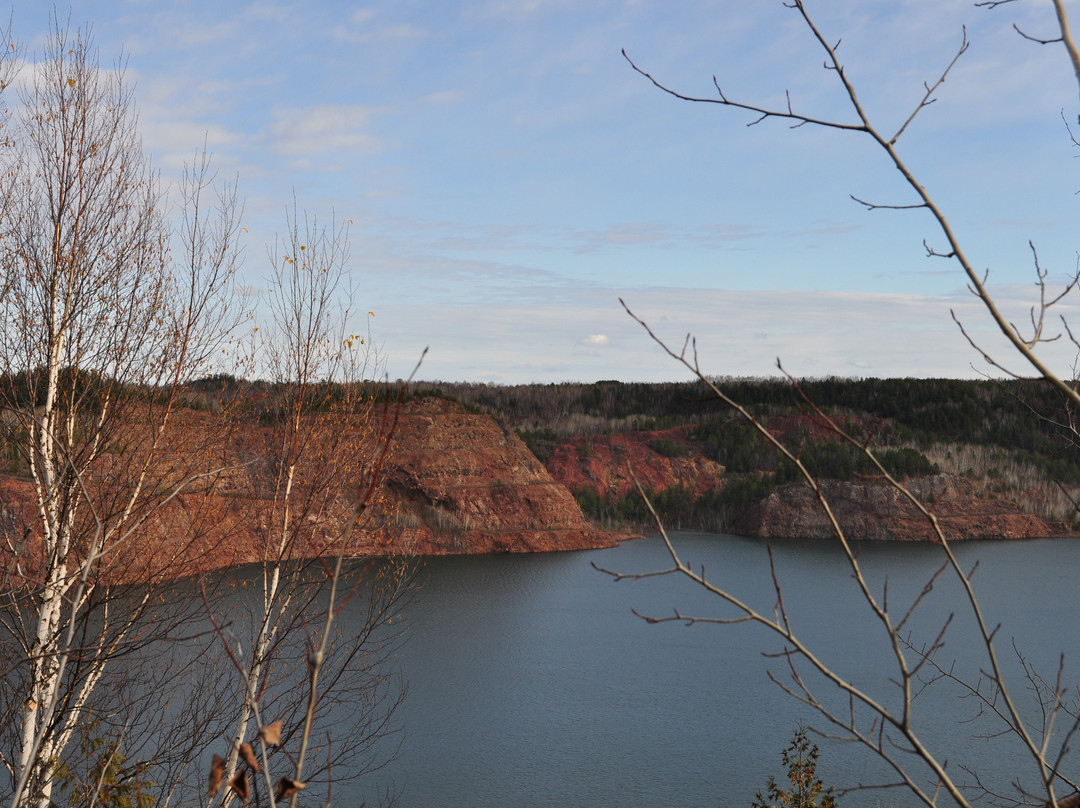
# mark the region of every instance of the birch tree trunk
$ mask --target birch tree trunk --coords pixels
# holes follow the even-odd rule
[[[323,225],[293,205],[287,212],[286,231],[270,254],[273,280],[267,302],[272,318],[262,360],[275,391],[262,420],[267,423],[261,461],[253,468],[251,501],[263,503],[255,521],[263,565],[260,609],[250,617],[251,639],[236,662],[245,687],[224,767],[223,781],[244,775],[238,753],[242,743],[258,744],[251,723],[283,722],[282,746],[290,748],[288,763],[271,759],[288,778],[299,780],[311,748],[318,747],[318,767],[308,767],[309,777],[324,779],[304,795],[318,802],[320,785],[329,797],[332,776],[359,776],[386,763],[375,743],[393,733],[391,719],[405,692],[395,687],[381,662],[392,644],[388,631],[381,644],[371,640],[395,616],[412,577],[408,562],[388,563],[386,575],[358,581],[339,602],[334,601],[345,558],[355,551],[350,541],[362,531],[379,530],[367,512],[381,491],[379,480],[395,426],[379,416],[394,405],[375,402],[369,381],[377,363],[367,338],[350,332],[349,251],[347,227]],[[350,623],[350,635],[334,635],[333,617],[350,598],[364,619]],[[312,726],[335,709],[330,725],[338,731],[314,739]],[[269,764],[263,773],[268,791],[274,791]],[[234,796],[226,789],[219,797],[227,805]]]
[[[91,603],[109,603],[108,586],[124,579],[150,514],[183,487],[192,470],[161,462],[162,446],[169,438],[180,385],[202,370],[233,322],[225,306],[236,264],[236,193],[226,190],[209,224],[197,206],[213,179],[205,158],[190,171],[183,198],[196,209],[185,221],[184,250],[177,262],[170,253],[171,232],[158,182],[142,152],[131,95],[122,70],[101,71],[91,41],[57,23],[25,89],[0,154],[0,173],[7,182],[0,210],[0,400],[5,436],[21,452],[34,487],[35,513],[16,551],[26,566],[19,594],[4,597],[3,625],[25,659],[18,693],[7,693],[4,701],[21,705],[10,729],[15,757],[2,759],[12,783],[11,806],[49,806],[57,768],[111,659],[121,654],[163,570],[141,569],[142,594],[127,598],[125,608],[96,608],[93,634],[85,634]]]

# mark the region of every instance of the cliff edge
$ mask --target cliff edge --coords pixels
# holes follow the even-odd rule
[[[548,472],[517,436],[488,415],[469,412],[459,404],[434,396],[409,401],[401,415],[386,476],[386,489],[392,508],[386,533],[391,548],[402,548],[419,555],[507,552],[540,552],[588,549],[615,546],[618,536],[595,527],[583,514],[572,494]]]
[[[616,524],[629,512],[641,518],[626,502],[638,499],[630,471],[660,506],[666,492],[679,491],[681,498],[667,498],[682,508],[664,519],[670,528],[690,521],[689,527],[763,538],[822,538],[834,535],[816,495],[802,481],[768,486],[769,493],[755,502],[728,495],[733,484],[746,488],[747,479],[769,482],[768,471],[759,475],[729,474],[721,464],[708,459],[691,436],[693,425],[667,429],[566,438],[555,447],[546,463],[553,476],[574,493],[606,509],[603,514]],[[933,510],[948,539],[1019,539],[1075,535],[1068,525],[1022,511],[1014,501],[980,490],[970,478],[940,473],[909,479],[907,485],[920,502],[933,505]],[[888,484],[872,479],[824,480],[821,487],[846,536],[854,540],[918,541],[935,538],[928,521],[911,502]],[[808,432],[815,425],[807,419],[774,419],[771,426],[779,432],[802,425]]]
[[[948,540],[990,539],[1025,539],[1070,535],[1063,523],[1050,522],[1037,515],[1022,512],[1009,500],[980,498],[970,480],[950,475],[940,474],[908,481],[908,489],[923,503],[930,506]],[[820,483],[823,493],[846,536],[852,540],[931,541],[936,539],[928,521],[911,502],[893,487],[881,482],[850,482],[825,480]],[[815,494],[806,484],[793,483],[780,487],[763,500],[744,511],[735,521],[735,533],[764,538],[826,538],[835,535]]]
[[[612,547],[624,536],[602,530],[586,519],[572,494],[550,474],[514,433],[504,429],[492,416],[470,412],[460,404],[426,396],[404,404],[383,476],[384,490],[374,506],[369,528],[354,534],[345,552],[351,556],[425,555],[544,552]],[[265,440],[264,428],[253,422],[238,425],[224,461],[233,467],[211,486],[186,491],[151,513],[138,538],[138,551],[118,559],[103,576],[115,582],[132,582],[163,574],[179,578],[211,570],[257,562],[264,557],[257,523],[270,504],[246,481],[250,466],[240,461],[255,456]],[[32,486],[27,478],[0,474],[0,533],[26,537],[27,544],[16,553],[13,543],[0,544],[0,566],[22,577],[33,578],[39,569]],[[302,531],[294,550],[296,556],[313,556],[325,551],[317,529]],[[191,429],[212,429],[215,425],[198,413],[188,413]],[[331,534],[342,524],[330,519]]]

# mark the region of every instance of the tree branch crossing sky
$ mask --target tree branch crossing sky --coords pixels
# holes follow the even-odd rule
[[[497,382],[685,379],[622,309],[619,297],[677,346],[692,331],[708,374],[771,376],[777,359],[795,376],[972,376],[985,367],[948,315],[951,307],[989,349],[999,348],[955,263],[925,253],[943,240],[926,211],[866,210],[849,195],[887,205],[910,204],[913,193],[865,136],[767,120],[749,128],[751,113],[672,99],[632,70],[621,50],[665,85],[694,96],[716,97],[713,76],[731,99],[782,107],[844,122],[855,118],[833,73],[822,69],[823,53],[797,15],[778,0],[377,0],[373,3],[73,1],[71,27],[90,25],[104,66],[122,58],[135,89],[145,148],[168,181],[205,141],[222,176],[236,176],[245,201],[245,286],[255,307],[269,269],[266,254],[292,200],[322,219],[350,220],[356,312],[376,312],[370,324],[390,378],[406,376],[425,345],[431,346],[421,378]],[[871,117],[886,131],[898,129],[955,54],[965,25],[971,45],[936,96],[899,140],[900,151],[947,213],[975,263],[990,270],[990,287],[1021,328],[1038,293],[1029,239],[1057,284],[1077,270],[1080,165],[1064,121],[1077,121],[1078,93],[1063,48],[1023,40],[1012,24],[1035,36],[1054,36],[1052,8],[1040,0],[1026,0],[987,10],[959,0],[806,0],[828,41],[841,41],[839,54]],[[49,28],[48,11],[34,0],[13,5],[13,30],[31,60],[39,56]],[[1071,354],[1063,342],[1051,347],[1057,368],[1067,375]]]

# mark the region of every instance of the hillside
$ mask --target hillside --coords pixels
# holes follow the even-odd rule
[[[594,385],[412,385],[409,390],[385,475],[384,496],[372,512],[379,529],[358,535],[349,549],[351,554],[537,552],[611,546],[622,536],[654,527],[633,480],[637,478],[668,526],[768,537],[816,537],[830,534],[818,503],[793,469],[758,433],[695,384],[631,385],[603,381]],[[1067,432],[1056,426],[1069,418],[1046,388],[1034,382],[1001,384],[931,380],[828,380],[801,384],[803,391],[846,431],[869,444],[891,473],[904,480],[955,538],[1021,538],[1077,534],[1080,473]],[[233,470],[202,490],[183,495],[153,519],[138,559],[149,568],[170,556],[169,536],[195,532],[198,538],[178,566],[177,575],[260,560],[251,515],[264,507],[249,479],[271,428],[272,387],[216,378],[191,388],[183,416],[189,435],[214,429],[218,410],[234,412],[224,457],[214,461]],[[735,380],[724,385],[747,402],[757,418],[823,480],[832,506],[850,539],[927,540],[926,521],[891,488],[874,479],[865,457],[826,428],[793,385],[779,382]],[[29,522],[32,490],[18,456],[7,446],[6,475],[0,474],[0,526],[21,532],[20,523]],[[32,553],[19,559],[33,575]]]
[[[776,380],[721,380],[722,389],[746,407],[819,477],[847,484],[831,488],[839,509],[848,513],[853,537],[917,538],[921,529],[900,527],[909,516],[896,508],[889,510],[865,456],[827,429],[808,401],[861,441],[865,441],[895,477],[932,481],[920,484],[939,515],[948,514],[955,535],[967,538],[1075,534],[1080,526],[1080,462],[1066,425],[1070,416],[1053,390],[1039,381],[876,380],[825,379],[793,383]],[[814,514],[792,511],[803,499],[795,468],[699,383],[640,384],[596,383],[506,387],[456,384],[426,385],[497,416],[518,433],[596,522],[608,526],[648,526],[649,517],[629,478],[627,461],[669,525],[769,536],[817,534]],[[890,520],[896,525],[884,533],[879,523]],[[869,501],[879,502],[865,514]]]
[[[356,534],[346,553],[353,555],[427,555],[564,551],[614,546],[621,536],[595,526],[582,513],[570,491],[556,481],[514,433],[506,430],[492,417],[439,398],[419,396],[404,404],[385,472],[384,494],[373,506],[368,529]],[[174,569],[176,577],[262,560],[255,522],[268,506],[251,482],[269,431],[257,418],[248,417],[231,428],[223,452],[214,462],[228,469],[210,484],[196,486],[153,514],[139,538],[138,558],[117,559],[115,576],[106,569],[104,578],[118,582],[137,580],[149,570]],[[9,457],[8,474],[0,474],[0,534],[22,535],[26,525],[33,525],[33,487],[25,473]],[[32,544],[18,558],[11,556],[12,543],[0,544],[0,566],[31,578],[36,574],[39,560]],[[188,434],[219,429],[221,424],[201,406],[182,412]],[[321,552],[317,530],[295,551],[299,557]],[[177,554],[172,536],[195,536]],[[337,523],[332,516],[327,523],[331,531]]]
[[[409,401],[400,421],[387,476],[389,545],[421,554],[558,551],[614,546],[616,537],[593,526],[582,513],[570,492],[552,477],[518,437],[489,416],[469,412],[459,405],[433,396]]]

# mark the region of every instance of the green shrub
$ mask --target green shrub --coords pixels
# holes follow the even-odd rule
[[[60,793],[70,808],[82,806],[98,806],[102,808],[152,808],[155,802],[152,792],[154,784],[145,778],[146,764],[131,764],[122,752],[122,744],[116,740],[108,740],[100,734],[98,722],[92,721],[80,728],[80,748],[87,768],[81,772],[58,763],[55,771]]]
[[[775,481],[772,476],[754,474],[741,477],[731,477],[725,486],[717,495],[717,501],[721,504],[737,506],[748,506],[764,499],[775,490]]]
[[[558,434],[550,428],[540,428],[535,430],[523,429],[517,430],[517,434],[531,452],[543,463],[547,462],[559,440]]]
[[[654,451],[664,457],[671,458],[683,457],[692,453],[691,447],[665,438],[657,438],[649,442],[649,447]]]

